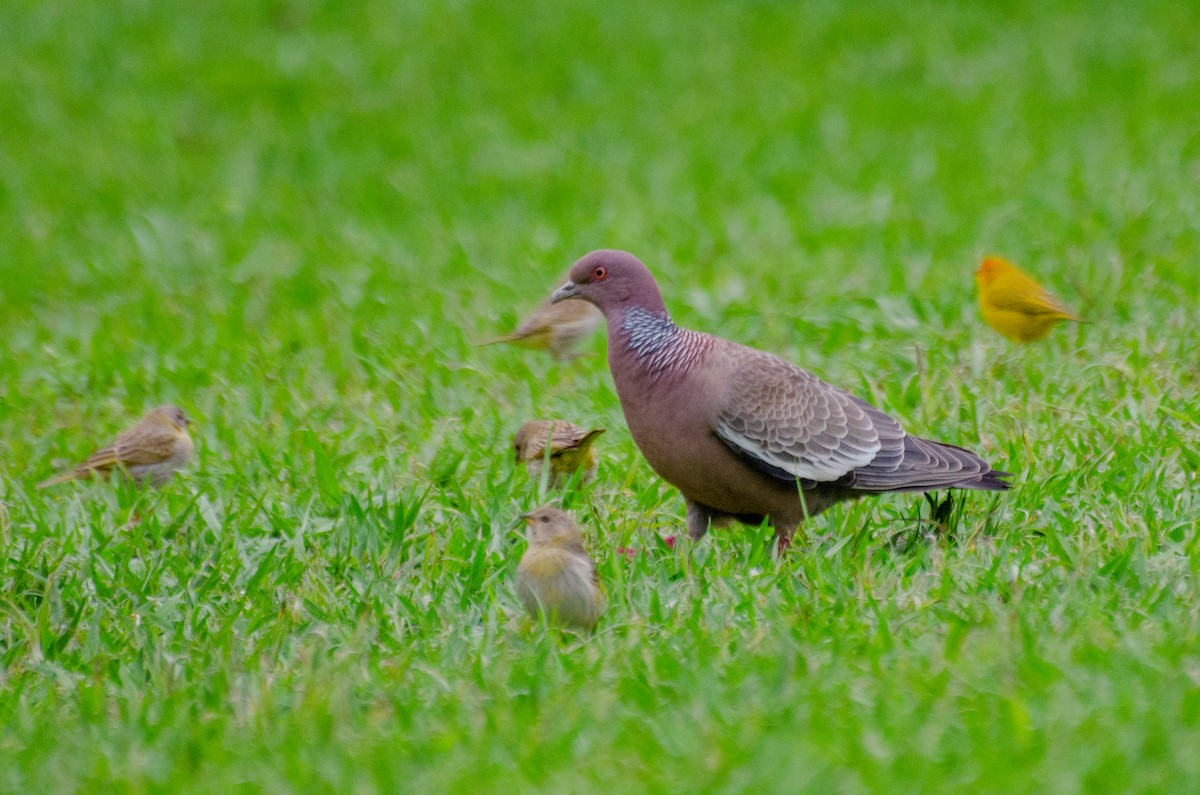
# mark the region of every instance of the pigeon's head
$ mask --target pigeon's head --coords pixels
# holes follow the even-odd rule
[[[655,281],[648,268],[632,254],[617,250],[596,250],[584,256],[570,270],[569,281],[553,294],[552,303],[574,298],[591,302],[608,316],[611,312],[637,307],[656,313],[665,313],[665,308]]]

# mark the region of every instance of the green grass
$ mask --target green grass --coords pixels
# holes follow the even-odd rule
[[[0,791],[450,791],[1195,792],[1200,786],[1200,370],[1199,11],[1190,3],[983,3],[635,4],[12,2],[0,5]],[[650,263],[679,322],[784,355],[900,416],[911,431],[970,446],[1018,476],[1012,493],[965,496],[953,537],[930,537],[919,497],[890,497],[837,508],[813,520],[791,556],[773,562],[763,530],[735,528],[671,552],[654,539],[682,529],[682,499],[650,471],[629,438],[601,355],[558,370],[538,355],[470,344],[512,326],[578,256],[601,245],[630,249]],[[524,623],[510,588],[521,546],[511,522],[538,499],[506,454],[511,432],[532,415],[606,426],[598,482],[566,500],[583,521],[611,601],[596,637],[576,641]],[[38,493],[33,485],[155,404],[175,400],[197,418],[198,462],[163,492],[145,495],[94,482]],[[971,274],[983,252],[1000,252],[1033,271],[1089,320],[1024,349],[1008,345],[978,319]],[[650,550],[628,563],[617,546]]]

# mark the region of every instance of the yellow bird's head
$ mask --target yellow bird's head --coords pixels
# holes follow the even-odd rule
[[[985,287],[991,284],[1002,274],[1015,268],[1013,264],[1003,258],[992,255],[984,257],[979,268],[975,273],[976,279],[978,283],[981,287]]]

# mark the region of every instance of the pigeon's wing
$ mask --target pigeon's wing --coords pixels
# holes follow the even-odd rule
[[[738,347],[725,398],[716,415],[713,431],[733,450],[761,470],[782,479],[819,483],[838,481],[856,469],[867,466],[881,457],[884,461],[902,458],[904,431],[896,421],[862,401],[823,382],[802,369],[769,354]]]
[[[988,464],[969,450],[907,435],[896,420],[862,400],[825,383],[805,371],[771,355],[740,348],[741,360],[733,370],[726,399],[717,414],[714,430],[727,446],[760,471],[781,479],[798,481],[805,486],[827,482],[858,491],[921,491],[945,487],[997,489],[1008,488],[1000,479],[1006,474],[992,471]]]

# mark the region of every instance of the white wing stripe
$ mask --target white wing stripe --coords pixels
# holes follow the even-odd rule
[[[867,450],[858,450],[843,446],[831,451],[820,457],[791,455],[763,448],[761,441],[732,431],[722,423],[715,429],[718,436],[727,443],[743,451],[750,456],[789,473],[800,479],[822,482],[829,482],[837,480],[854,469],[864,466],[872,462],[882,446],[877,442]]]

